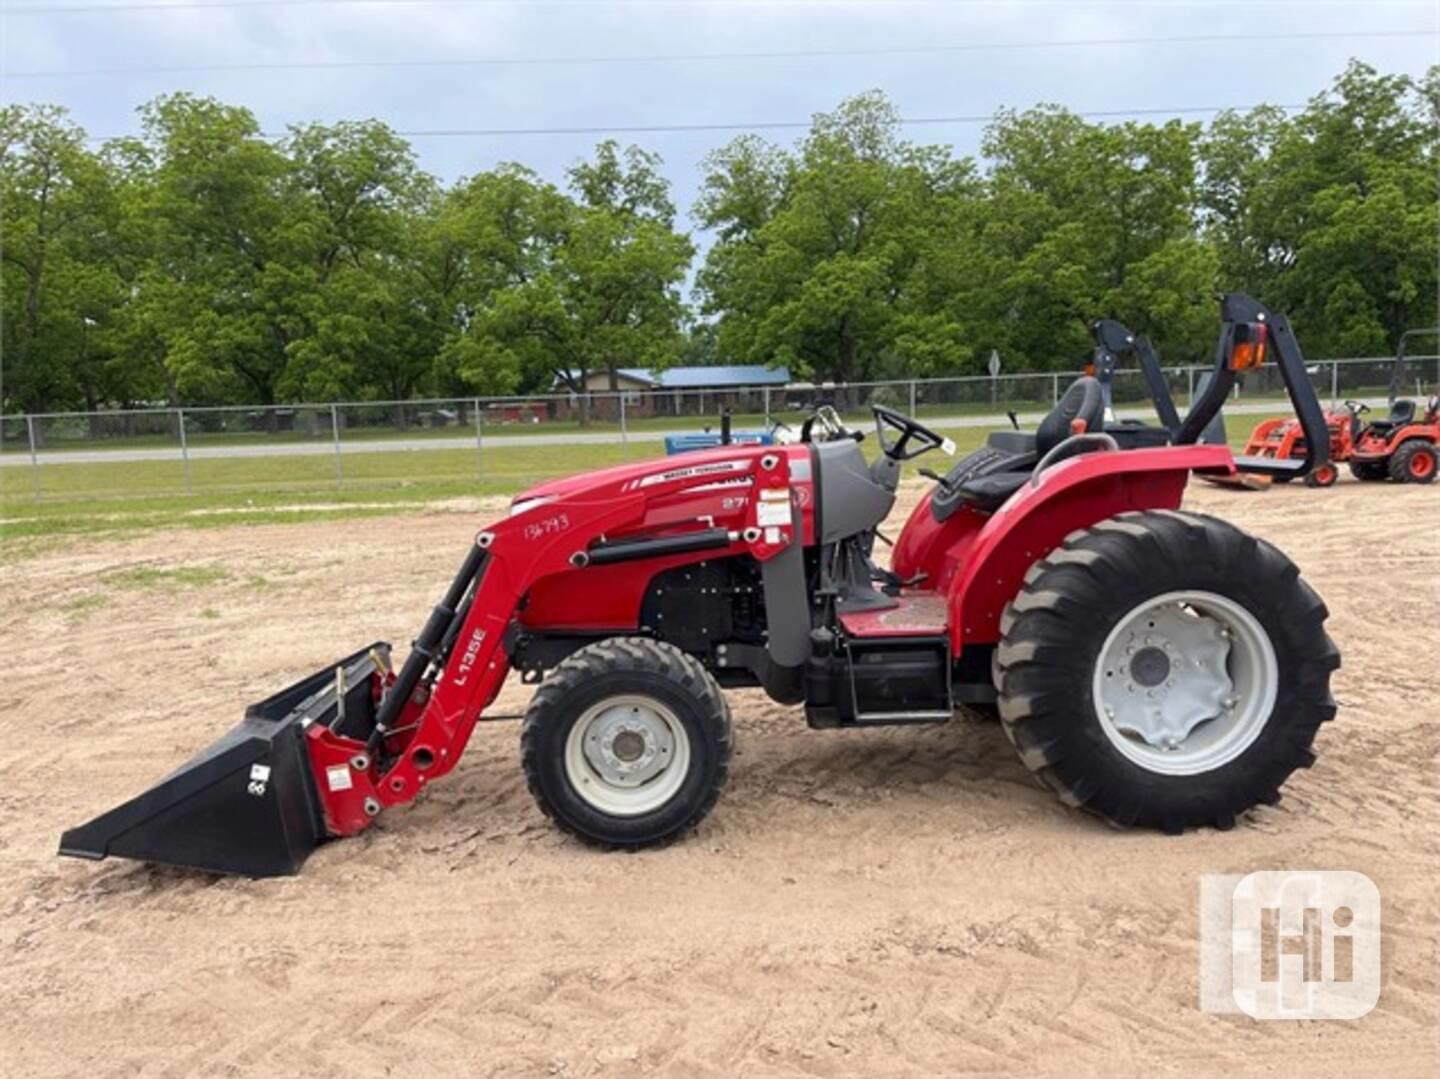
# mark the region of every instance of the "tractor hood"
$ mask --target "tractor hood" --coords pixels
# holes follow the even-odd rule
[[[511,504],[511,514],[523,512],[539,501],[580,494],[591,488],[601,488],[612,484],[643,480],[652,476],[662,476],[671,479],[690,473],[700,480],[711,467],[719,474],[723,471],[716,467],[737,461],[748,461],[759,455],[775,452],[774,448],[733,445],[694,451],[671,457],[651,459],[582,473],[545,482],[516,495]]]

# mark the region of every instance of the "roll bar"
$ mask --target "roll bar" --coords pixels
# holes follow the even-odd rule
[[[1102,386],[1107,414],[1112,408],[1112,380],[1118,357],[1123,354],[1133,354],[1144,376],[1161,423],[1173,433],[1179,428],[1181,422],[1158,358],[1148,336],[1135,334],[1119,321],[1106,318],[1092,323],[1091,332],[1096,344],[1094,357],[1097,375]]]
[[[1303,353],[1286,316],[1273,311],[1244,293],[1226,293],[1221,300],[1222,328],[1217,343],[1214,373],[1178,428],[1174,441],[1178,444],[1194,444],[1221,409],[1237,377],[1230,363],[1239,327],[1258,323],[1268,329],[1267,352],[1276,359],[1292,406],[1301,425],[1305,441],[1305,456],[1296,460],[1241,456],[1234,458],[1238,471],[1274,476],[1304,476],[1329,460],[1329,434],[1322,407],[1308,376]]]
[[[1423,336],[1440,336],[1440,327],[1422,327],[1404,331],[1401,335],[1388,386],[1388,401],[1392,403],[1406,391],[1404,384],[1404,374],[1406,367],[1408,342],[1413,338]]]

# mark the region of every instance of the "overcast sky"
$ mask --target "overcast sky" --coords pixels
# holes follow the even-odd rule
[[[1389,72],[1421,73],[1439,60],[1435,0],[1262,3],[908,2],[702,2],[695,0],[506,3],[495,0],[291,0],[3,0],[3,99],[60,103],[94,136],[134,132],[136,106],[161,93],[184,89],[250,107],[268,132],[295,121],[379,117],[399,130],[588,127],[803,120],[871,87],[886,91],[906,117],[987,115],[998,107],[1056,102],[1080,111],[1300,103],[1323,89],[1353,55]],[[514,159],[557,181],[599,135],[413,137],[421,165],[448,181]],[[683,211],[694,197],[700,157],[736,133],[710,131],[617,135],[661,153]],[[565,61],[540,64],[93,74],[98,69],[299,62],[446,61],[484,59]],[[696,60],[695,54],[934,48],[968,46],[974,51]],[[983,125],[957,123],[910,128],[911,136],[975,153]],[[1229,41],[980,49],[1016,43],[1230,35]],[[1267,42],[1267,33],[1343,34],[1336,38]],[[669,56],[656,61],[579,62],[579,58]],[[92,74],[20,78],[25,73],[58,71]],[[800,132],[772,131],[766,135],[788,144]],[[185,5],[136,10],[142,4]]]

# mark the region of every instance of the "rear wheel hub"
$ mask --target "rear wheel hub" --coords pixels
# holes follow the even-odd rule
[[[1136,653],[1130,665],[1131,674],[1137,684],[1148,688],[1163,684],[1169,677],[1172,668],[1170,658],[1162,648],[1147,647]]]
[[[1268,721],[1279,682],[1274,649],[1261,624],[1238,602],[1212,592],[1186,591],[1167,593],[1140,603],[1118,621],[1101,648],[1093,680],[1094,705],[1106,736],[1123,755],[1148,770],[1166,774],[1187,775],[1212,770],[1235,758],[1253,742]]]

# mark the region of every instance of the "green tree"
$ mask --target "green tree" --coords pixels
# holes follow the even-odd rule
[[[448,327],[445,314],[431,288],[425,261],[439,195],[437,183],[418,168],[409,145],[382,123],[374,122],[294,126],[281,148],[289,158],[293,240],[287,253],[302,295],[303,332],[289,343],[282,389],[287,396],[315,400],[374,395],[399,402],[411,397],[428,381]],[[398,425],[408,422],[403,406],[394,413]]]
[[[510,313],[511,301],[498,302],[515,293],[525,293],[546,274],[554,250],[564,236],[570,214],[569,202],[559,191],[519,165],[505,165],[462,182],[446,194],[430,239],[426,281],[447,316],[450,332],[435,361],[441,383],[466,392],[505,393],[520,387],[525,372],[545,369],[546,342],[538,327],[529,327],[523,312]],[[533,376],[529,388],[549,389],[543,375]]]
[[[1384,75],[1353,61],[1327,92],[1314,98],[1302,113],[1286,120],[1275,109],[1218,117],[1203,145],[1206,233],[1218,246],[1225,278],[1250,289],[1291,313],[1305,347],[1315,355],[1367,354],[1392,350],[1406,327],[1434,323],[1436,312],[1437,157],[1436,68],[1421,82],[1400,75]]]
[[[692,219],[714,238],[696,279],[694,313],[680,295],[695,249],[681,230],[658,156],[605,141],[557,187],[512,164],[443,187],[419,168],[410,145],[378,121],[296,125],[279,141],[263,136],[250,111],[187,93],[159,97],[140,110],[143,135],[94,148],[60,108],[0,107],[0,403],[6,410],[336,398],[405,400],[426,393],[493,393],[587,387],[602,372],[614,389],[621,367],[726,362],[786,365],[798,375],[841,381],[977,372],[993,347],[1011,370],[1068,368],[1088,345],[1087,322],[1111,314],[1150,334],[1169,361],[1207,359],[1219,288],[1244,288],[1291,314],[1307,349],[1316,356],[1389,351],[1405,328],[1436,321],[1440,182],[1440,66],[1415,79],[1353,63],[1297,116],[1272,107],[1221,115],[1205,128],[1186,123],[1095,125],[1054,106],[999,114],[985,134],[981,164],[902,139],[895,110],[880,93],[863,94],[820,116],[793,149],[744,135],[709,155]]]
[[[118,283],[105,258],[111,223],[111,179],[103,162],[86,148],[84,132],[60,108],[11,106],[0,109],[0,252],[3,268],[0,350],[4,358],[3,407],[30,411],[100,404],[110,391],[98,329],[120,299]]]
[[[534,387],[558,382],[581,394],[592,372],[607,371],[612,389],[620,366],[662,367],[672,361],[684,343],[681,327],[685,312],[679,290],[694,251],[689,239],[675,230],[667,186],[657,171],[658,159],[633,149],[622,154],[612,142],[599,146],[594,161],[577,164],[569,173],[574,199],[514,167],[472,180],[457,217],[475,241],[461,319],[463,332],[447,345],[443,358],[473,387],[523,379]],[[588,419],[588,397],[582,397],[583,417]]]
[[[789,155],[751,137],[740,138],[706,160],[706,177],[696,212],[698,223],[718,234],[697,280],[704,313],[716,316],[719,354],[737,361],[788,366],[796,374],[846,381],[900,372],[925,373],[943,369],[974,350],[962,319],[951,309],[924,302],[934,294],[926,275],[945,258],[944,245],[954,242],[977,189],[972,167],[939,147],[918,147],[899,138],[899,116],[881,94],[871,93],[847,101],[834,113],[817,115],[807,138]]]
[[[984,313],[987,336],[1023,368],[1067,366],[1089,346],[1088,323],[1100,315],[1114,316],[1145,330],[1169,359],[1199,359],[1212,336],[1216,263],[1211,253],[1194,239],[1194,216],[1198,199],[1195,148],[1199,127],[1183,123],[1097,125],[1048,105],[1023,113],[1002,112],[987,133],[982,148],[992,164],[978,255],[984,267],[984,281],[975,298],[976,309]]]
[[[309,242],[305,221],[287,197],[292,165],[276,146],[262,138],[255,118],[246,110],[185,94],[159,98],[140,109],[145,139],[132,159],[147,170],[149,182],[141,186],[135,210],[151,225],[149,260],[136,281],[136,301],[151,313],[149,332],[165,344],[165,364],[179,392],[193,400],[243,400],[267,406],[278,401],[290,344],[304,329],[303,309],[315,279],[295,254]]]

